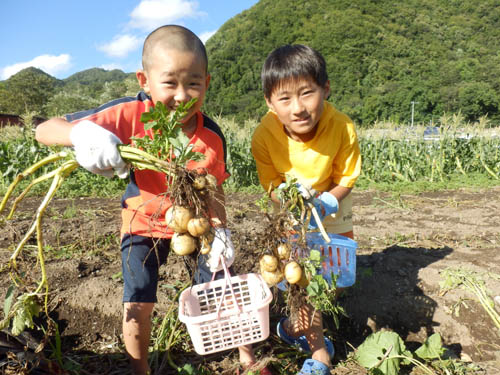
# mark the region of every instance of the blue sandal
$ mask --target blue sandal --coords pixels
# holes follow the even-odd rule
[[[305,336],[301,336],[297,338],[292,337],[288,335],[285,331],[284,326],[284,321],[288,319],[284,316],[279,322],[277,326],[277,333],[280,338],[286,343],[292,346],[297,347],[300,351],[305,352],[311,352],[309,345]],[[326,348],[330,358],[333,358],[335,351],[333,344],[330,339],[325,336],[324,339]]]
[[[307,359],[304,363],[302,368],[299,373],[296,374],[299,375],[328,375],[330,374],[330,370],[328,366],[321,362],[313,359]]]

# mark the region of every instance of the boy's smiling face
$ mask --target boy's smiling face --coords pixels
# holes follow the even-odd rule
[[[296,141],[302,142],[306,142],[312,139],[316,132],[316,127],[323,112],[324,100],[326,100],[330,92],[329,82],[326,83],[324,87],[319,86],[311,79],[307,78],[291,79],[284,81],[273,90],[270,98],[266,98],[266,102],[269,108],[276,113],[279,119],[284,125],[285,131],[290,138]]]
[[[203,60],[198,57],[195,53],[173,49],[167,49],[159,48],[153,59],[150,66],[147,71],[141,69],[137,73],[137,78],[143,90],[151,96],[153,103],[160,101],[164,104],[171,110],[175,110],[181,103],[185,103],[194,98],[198,99],[191,108],[186,116],[182,121],[186,131],[194,131],[196,127],[196,116],[193,115],[201,108],[210,79],[210,77],[206,72],[206,66]]]

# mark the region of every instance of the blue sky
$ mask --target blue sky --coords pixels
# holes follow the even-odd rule
[[[219,29],[227,20],[256,4],[259,0],[67,0],[0,0],[0,13],[2,17],[0,24],[0,80],[5,80],[20,70],[30,66],[34,66],[59,79],[63,79],[77,72],[94,67],[109,69],[117,68],[127,72],[133,72],[140,67],[142,44],[148,33],[158,26],[165,24],[180,24],[190,29],[205,41]]]

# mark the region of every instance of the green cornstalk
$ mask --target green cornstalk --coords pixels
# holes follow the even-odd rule
[[[497,180],[500,178],[488,167],[488,166],[484,161],[484,160],[481,154],[480,159],[480,160],[483,166],[488,173]]]
[[[458,156],[456,156],[456,161],[457,167],[461,173],[465,176],[466,174],[464,170],[463,171],[462,162],[461,164],[460,160]]]

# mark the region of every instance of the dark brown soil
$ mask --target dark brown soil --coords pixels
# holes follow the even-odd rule
[[[371,332],[386,329],[397,331],[411,350],[434,332],[440,333],[446,346],[463,361],[477,367],[477,374],[500,374],[500,331],[471,293],[458,288],[447,293],[441,293],[442,271],[449,267],[469,269],[484,274],[489,295],[497,301],[495,307],[500,313],[500,280],[494,277],[500,274],[500,187],[487,190],[455,190],[394,197],[388,194],[372,191],[354,192],[354,227],[357,243],[357,282],[339,299],[348,316],[341,319],[341,328],[337,330],[327,321],[328,332],[334,339],[336,350],[334,374],[366,374],[365,370],[349,359],[352,352]],[[122,316],[119,241],[120,207],[119,199],[57,199],[52,202],[44,220],[46,265],[51,289],[50,298],[51,314],[58,323],[62,341],[62,352],[67,366],[78,364],[79,370],[72,373],[91,374],[128,374],[128,369],[121,339],[121,322]],[[260,196],[238,193],[227,195],[226,204],[237,255],[235,269],[237,273],[257,272],[255,237],[263,232],[265,221],[254,202]],[[13,220],[0,222],[0,292],[3,296],[11,282],[5,266],[13,250],[30,225],[39,202],[29,198],[21,204],[17,215]],[[20,369],[7,372],[6,352],[21,353],[23,344],[30,348],[18,362],[34,369],[32,373],[63,373],[50,358],[50,345],[41,353],[42,361],[34,367],[33,350],[39,344],[40,334],[35,330],[15,339],[5,331],[0,333],[0,367],[4,373],[23,373]],[[211,373],[234,373],[237,366],[237,357],[234,352],[204,357],[196,355],[187,341],[183,346],[174,348],[170,356],[176,364],[201,363]],[[269,367],[282,374],[295,373],[306,356],[292,353],[280,343],[273,331],[268,340],[256,346],[258,354],[270,362]],[[183,262],[177,256],[171,256],[161,272],[159,299],[155,313],[156,322],[162,318],[171,305],[172,291],[188,278]],[[35,240],[31,240],[22,256],[21,268],[36,280],[39,267],[36,262]],[[283,302],[276,297],[271,308],[271,323],[273,328],[282,311]],[[177,374],[172,367],[164,366],[160,374]],[[165,353],[156,353],[162,362]]]

